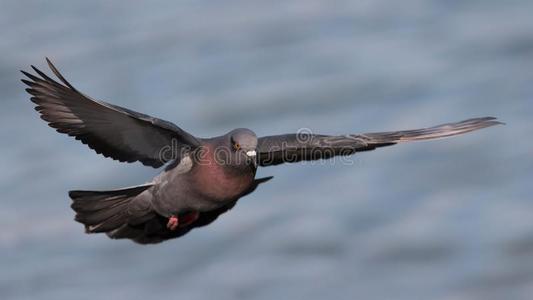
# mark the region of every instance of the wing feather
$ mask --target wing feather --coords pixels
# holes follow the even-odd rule
[[[23,83],[30,87],[25,90],[32,96],[30,100],[36,104],[35,108],[40,114],[42,119],[59,132],[72,136],[100,154],[122,162],[132,162],[139,161],[145,165],[155,167],[160,167],[171,159],[179,158],[178,154],[183,150],[198,147],[200,143],[195,137],[170,122],[101,101],[94,100],[80,92],[69,83],[47,57],[47,64],[60,82],[56,81],[35,67],[31,66],[38,76],[27,72],[21,71],[30,80],[22,79]],[[161,152],[166,150],[174,152],[163,156]],[[176,145],[180,149],[173,149]]]
[[[398,143],[443,138],[461,134],[500,124],[503,124],[493,117],[481,117],[454,123],[449,123],[427,128],[412,130],[384,132],[332,136],[328,135],[302,134],[290,134],[262,137],[258,141],[258,163],[262,166],[268,166],[307,160],[325,159],[341,155],[350,155],[357,152],[373,150],[379,147],[390,146]]]

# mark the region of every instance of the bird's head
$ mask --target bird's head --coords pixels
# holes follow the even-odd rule
[[[242,158],[247,164],[252,163],[255,167],[256,163],[256,159],[257,151],[256,153],[257,144],[258,140],[256,134],[252,131],[248,129],[243,128],[239,128],[234,130],[229,133],[230,142],[231,146],[231,151],[237,154],[236,156]]]

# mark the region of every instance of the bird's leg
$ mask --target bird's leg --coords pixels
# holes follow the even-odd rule
[[[169,218],[167,225],[167,227],[168,229],[173,231],[176,230],[179,224],[179,220],[177,216],[175,215],[171,215]]]
[[[179,227],[180,226],[185,226],[189,225],[195,221],[199,218],[199,212],[195,211],[184,214],[180,219]]]
[[[190,212],[183,214],[180,218],[176,215],[171,215],[168,220],[167,224],[167,228],[172,231],[176,230],[179,227],[183,227],[189,225],[194,222],[199,218],[199,212],[195,211],[191,212]]]

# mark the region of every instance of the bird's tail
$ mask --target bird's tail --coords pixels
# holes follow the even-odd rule
[[[69,196],[73,201],[71,207],[76,213],[75,220],[85,225],[86,231],[88,233],[108,232],[118,228],[127,223],[132,211],[132,202],[140,194],[152,186],[152,184],[139,185],[139,186],[107,191],[88,191],[74,190],[69,192]]]
[[[443,138],[461,134],[504,123],[497,121],[497,119],[493,117],[484,117],[480,118],[475,118],[453,123],[449,123],[427,128],[411,130],[389,132],[369,133],[364,133],[365,141],[371,146],[377,147],[391,145],[398,143],[413,141],[425,140]]]

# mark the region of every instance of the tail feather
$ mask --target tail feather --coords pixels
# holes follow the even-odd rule
[[[102,222],[95,225],[89,225],[89,226],[85,228],[88,229],[88,232],[93,233],[99,233],[108,232],[118,228],[124,225],[128,221],[128,217],[126,213],[122,211],[106,219]]]
[[[144,228],[135,228],[131,226],[126,224],[108,233],[108,237],[115,239],[130,239],[134,240],[140,236],[144,235],[145,233]]]
[[[75,210],[81,212],[88,212],[111,208],[118,206],[128,201],[129,197],[124,197],[112,196],[114,197],[105,198],[101,199],[88,197],[83,199],[83,201],[74,201],[71,207]],[[72,200],[74,198],[71,196]]]
[[[134,198],[152,186],[152,184],[145,184],[138,186],[108,191],[83,191],[77,190],[69,192],[69,196],[73,201],[71,207],[76,213],[75,220],[84,224],[87,232],[89,233],[106,232],[114,230],[128,223],[129,216],[128,211],[128,206]]]

